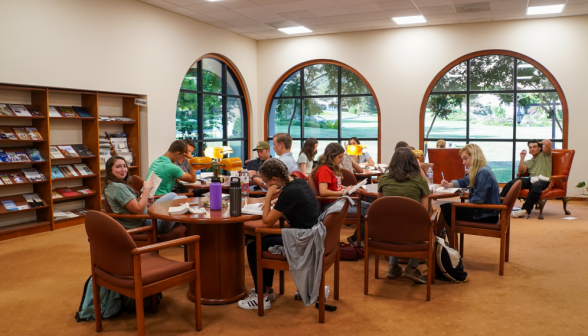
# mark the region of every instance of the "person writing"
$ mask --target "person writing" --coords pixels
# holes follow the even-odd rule
[[[155,160],[151,165],[147,173],[147,178],[153,171],[162,180],[158,188],[155,193],[155,195],[164,195],[170,193],[178,179],[190,183],[194,183],[196,180],[196,171],[192,165],[189,166],[189,172],[184,172],[181,168],[174,164],[175,161],[182,165],[185,160],[190,158],[191,154],[185,141],[183,140],[175,140],[170,146],[167,152]]]
[[[283,215],[291,228],[304,229],[310,229],[317,223],[320,212],[314,193],[306,181],[292,178],[285,164],[277,159],[270,158],[265,161],[258,171],[258,175],[266,184],[268,189],[263,207],[262,223],[263,227],[272,227]],[[247,245],[247,258],[255,286],[250,292],[249,297],[238,302],[239,307],[245,309],[257,309],[259,301],[255,288],[257,288],[257,266],[256,243],[254,240]],[[263,269],[263,280],[264,288],[263,299],[264,309],[271,309],[271,301],[275,300],[273,285],[274,269]],[[269,247],[278,245],[283,246],[282,235],[265,235],[262,239],[262,251],[267,251]],[[279,193],[278,199],[271,199]]]
[[[305,142],[302,149],[297,161],[300,172],[307,177],[312,171],[313,165],[313,161],[317,151],[318,145],[318,141],[314,138],[308,138]]]
[[[345,150],[339,143],[330,143],[326,148],[324,153],[319,159],[317,164],[312,173],[310,178],[313,178],[317,186],[320,196],[327,197],[332,196],[339,197],[345,195],[353,186],[344,187],[341,183],[342,177],[339,166],[344,156]],[[361,215],[360,232],[363,237],[364,231],[364,218],[367,213],[370,203],[361,200]],[[324,211],[334,204],[334,200],[321,200]],[[352,244],[357,244],[357,228],[353,235],[346,239]],[[357,214],[357,207],[350,207],[347,214]]]
[[[368,166],[374,166],[374,162],[371,156],[368,152],[364,150],[361,155],[357,156],[357,155],[352,156],[353,160],[358,163],[367,163]],[[356,137],[351,137],[348,143],[350,145],[360,145],[360,140]]]
[[[298,170],[298,166],[292,155],[291,150],[292,142],[292,138],[289,134],[285,133],[276,133],[272,139],[274,152],[279,156],[278,159],[286,164],[289,173],[291,173]]]
[[[499,187],[496,179],[491,169],[488,165],[485,157],[481,149],[478,145],[470,143],[460,149],[460,154],[464,165],[469,172],[464,178],[449,182],[442,180],[440,184],[446,188],[469,188],[469,202],[479,204],[491,204],[500,205],[501,201],[499,193]],[[463,221],[469,221],[483,223],[496,223],[499,218],[499,210],[495,209],[476,209],[464,207],[459,207],[455,209],[456,211],[456,220]],[[451,203],[441,204],[440,229],[444,225],[449,229],[451,226]]]
[[[195,149],[195,145],[192,139],[184,139],[183,141],[185,142],[190,155],[184,159],[182,163],[177,161],[173,163],[182,169],[185,173],[189,173],[190,169],[190,164],[188,160],[192,158],[192,154]],[[178,193],[184,193],[193,192],[193,188],[188,188],[178,181],[172,190]]]
[[[549,185],[552,172],[552,145],[551,141],[546,139],[540,142],[537,140],[528,141],[529,154],[533,157],[529,160],[524,161],[527,154],[527,150],[522,150],[520,154],[520,161],[518,167],[518,171],[520,175],[528,173],[530,177],[517,178],[507,183],[502,190],[500,196],[505,197],[508,193],[515,182],[521,179],[522,183],[522,189],[529,189],[528,195],[520,210],[512,211],[512,217],[519,217],[528,218],[539,199],[543,190],[545,190]]]
[[[257,175],[259,170],[262,165],[267,159],[271,158],[270,151],[270,147],[268,142],[264,141],[259,141],[253,151],[256,152],[258,157],[252,160],[246,161],[245,167],[248,171],[250,178],[251,183],[249,187],[251,191],[256,190],[254,189],[258,188],[265,191],[266,186],[263,184],[263,180]]]
[[[427,180],[421,175],[422,171],[418,161],[413,151],[405,147],[399,149],[394,153],[389,165],[389,173],[381,177],[378,184],[378,197],[399,196],[409,198],[421,203],[428,210],[428,196],[430,192]],[[412,280],[416,283],[423,284],[427,282],[418,269],[420,258],[410,258],[407,266],[404,271],[398,264],[398,257],[391,256],[389,260],[389,268],[387,274],[387,278],[395,278],[401,276]]]

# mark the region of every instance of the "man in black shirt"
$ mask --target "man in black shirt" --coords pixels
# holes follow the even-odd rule
[[[248,170],[250,178],[250,190],[260,189],[265,191],[264,185],[262,180],[257,176],[257,172],[263,163],[269,158],[271,158],[270,151],[270,147],[268,142],[264,141],[259,141],[253,151],[257,151],[258,158],[246,162],[245,168]]]

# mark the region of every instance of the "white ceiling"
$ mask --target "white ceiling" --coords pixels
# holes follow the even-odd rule
[[[391,20],[392,17],[405,16],[424,15],[428,23],[409,26],[421,26],[507,20],[519,20],[531,18],[567,16],[588,14],[588,0],[412,0],[222,0],[218,1],[196,0],[138,0],[257,40],[291,37],[305,35],[315,35],[355,31],[395,28],[400,27]],[[559,14],[536,16],[526,16],[527,6],[543,6],[565,4],[563,12]],[[289,27],[303,25],[313,31],[312,33],[288,35],[277,30],[276,27]]]

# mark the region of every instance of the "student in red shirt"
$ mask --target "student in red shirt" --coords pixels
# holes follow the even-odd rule
[[[314,180],[317,186],[320,196],[328,197],[331,196],[341,196],[346,195],[351,186],[347,187],[341,185],[342,175],[340,171],[339,165],[343,159],[346,150],[338,143],[330,143],[326,148],[324,153],[319,159],[317,165],[313,170],[311,176]],[[364,220],[370,203],[361,200],[361,221],[360,230],[362,237],[364,233]],[[322,211],[324,211],[333,204],[334,200],[322,200]],[[350,243],[357,244],[357,229],[352,236],[346,238]],[[357,214],[357,207],[350,207],[347,214]]]

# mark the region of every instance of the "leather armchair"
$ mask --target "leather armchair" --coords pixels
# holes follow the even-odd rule
[[[433,179],[435,183],[440,183],[442,179],[442,173],[444,174],[445,180],[449,181],[462,178],[465,176],[465,169],[459,153],[460,149],[458,148],[448,148],[444,149],[434,148],[430,148],[427,152],[429,158],[429,162],[434,164],[433,169]]]

